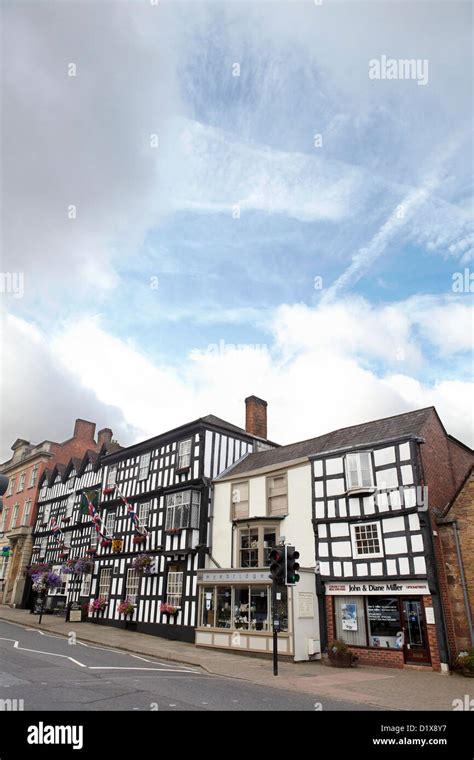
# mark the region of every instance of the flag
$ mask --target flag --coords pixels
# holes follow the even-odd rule
[[[98,491],[94,490],[86,490],[81,494],[80,510],[80,514],[85,515],[89,514],[92,516],[91,506],[95,509],[97,508],[99,499],[99,495]]]
[[[122,501],[127,508],[127,512],[131,519],[137,532],[142,535],[148,535],[146,528],[141,528],[139,525],[139,519],[137,514],[132,505],[122,493],[116,485],[116,489]]]

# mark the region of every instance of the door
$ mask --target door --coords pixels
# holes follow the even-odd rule
[[[423,604],[421,599],[402,599],[403,614],[404,650],[405,662],[413,664],[420,663],[430,663],[431,661],[427,635]]]

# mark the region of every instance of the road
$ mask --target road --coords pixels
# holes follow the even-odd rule
[[[166,711],[180,710],[203,711],[223,710],[232,711],[276,711],[353,710],[375,709],[356,703],[260,686],[240,680],[211,675],[200,669],[177,663],[164,662],[118,650],[93,645],[77,640],[72,644],[64,637],[0,621],[0,700],[23,700],[24,711],[52,710],[57,711],[105,711],[124,710],[149,711],[153,710]],[[314,707],[321,702],[321,708]]]

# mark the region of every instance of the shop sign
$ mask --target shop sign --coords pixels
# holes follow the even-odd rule
[[[394,582],[385,583],[345,583],[327,582],[325,585],[325,594],[330,595],[382,595],[386,594],[399,595],[430,595],[428,583],[423,581],[403,582]]]
[[[268,569],[263,571],[233,571],[211,572],[206,572],[198,573],[198,579],[200,582],[211,583],[229,583],[246,581],[247,582],[264,582],[269,583],[270,581]]]

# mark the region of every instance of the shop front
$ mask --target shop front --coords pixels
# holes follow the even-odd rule
[[[435,628],[434,612],[428,584],[424,581],[402,582],[393,581],[388,583],[345,583],[327,582],[325,586],[328,632],[328,639],[343,639],[364,663],[400,667],[407,665],[424,665],[439,670],[439,656]]]
[[[271,588],[268,569],[258,570],[234,569],[236,570],[203,570],[198,573],[199,603],[198,624],[196,632],[196,646],[208,646],[263,653],[272,651],[272,621]],[[278,592],[275,612],[280,624],[280,634],[278,638],[279,654],[286,655],[293,655],[293,645],[290,629],[287,587],[282,587]]]

